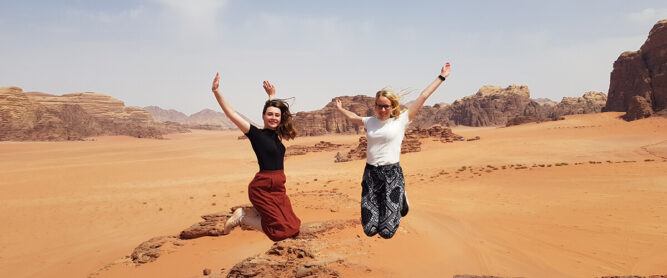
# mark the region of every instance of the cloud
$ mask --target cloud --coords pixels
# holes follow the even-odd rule
[[[629,21],[641,24],[653,24],[662,19],[667,19],[667,9],[664,8],[660,9],[651,8],[647,8],[643,10],[644,11],[631,13],[626,15],[626,17]]]
[[[171,0],[152,0],[157,4],[163,8],[163,19],[167,22],[171,23],[181,38],[200,38],[209,36],[218,29],[218,18],[229,0],[201,0],[193,1]]]
[[[66,10],[66,14],[72,17],[83,18],[93,22],[107,24],[112,24],[125,21],[138,19],[142,15],[143,11],[141,7],[134,8],[113,13],[114,12],[92,12],[87,10],[75,9]]]

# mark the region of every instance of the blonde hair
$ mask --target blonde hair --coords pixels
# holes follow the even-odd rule
[[[376,99],[382,96],[386,97],[391,103],[392,107],[391,113],[390,116],[391,118],[395,118],[399,117],[402,112],[404,112],[405,111],[401,110],[399,100],[403,95],[397,95],[390,90],[386,88],[384,88],[376,93]]]

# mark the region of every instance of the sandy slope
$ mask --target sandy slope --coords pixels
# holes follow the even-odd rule
[[[448,276],[464,274],[541,277],[589,277],[614,274],[667,274],[667,118],[653,118],[628,123],[618,119],[619,113],[569,116],[566,120],[504,128],[458,128],[453,131],[466,137],[480,136],[482,140],[447,144],[425,141],[421,152],[401,155],[412,209],[392,240],[365,237],[360,226],[348,227],[320,238],[322,256],[340,256],[348,265],[337,270],[346,276]],[[140,243],[154,236],[175,234],[199,220],[199,216],[247,202],[246,187],[257,167],[248,141],[235,139],[239,133],[198,131],[191,134],[170,135],[168,140],[152,140],[123,137],[99,137],[94,141],[47,143],[0,142],[0,277],[132,277],[191,277],[200,275],[203,268],[228,269],[246,257],[266,251],[273,243],[257,232],[238,230],[225,237],[193,239],[153,262],[134,268],[124,258]],[[334,152],[325,152],[287,158],[288,192],[303,222],[358,219],[359,184],[365,161],[333,163]],[[356,142],[357,136],[300,138],[288,144],[312,145],[320,140],[349,144]]]

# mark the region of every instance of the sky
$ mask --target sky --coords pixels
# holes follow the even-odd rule
[[[278,98],[294,97],[291,112],[319,110],[336,96],[351,95],[374,95],[379,89],[390,87],[396,90],[417,90],[401,101],[410,101],[439,74],[445,62],[452,62],[452,74],[428,100],[426,104],[447,103],[475,93],[483,86],[528,85],[532,98],[548,98],[559,101],[564,97],[578,97],[589,91],[607,92],[613,63],[623,51],[638,51],[656,21],[667,18],[667,1],[370,1],[190,0],[125,0],[107,1],[73,0],[0,0],[0,86],[18,86],[25,90],[59,94],[90,91],[109,95],[123,101],[126,105],[143,107],[153,105],[192,114],[206,108],[221,111],[210,89],[216,71],[222,74],[221,92],[236,110],[258,122],[266,95],[261,86],[264,79],[276,85]]]

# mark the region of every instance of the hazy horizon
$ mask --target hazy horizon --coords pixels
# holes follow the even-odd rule
[[[67,93],[90,91],[109,95],[123,101],[129,106],[157,106],[191,115],[204,109],[220,110],[209,88],[216,72],[222,73],[222,93],[238,111],[254,120],[258,120],[265,95],[261,87],[261,80],[269,80],[277,86],[279,98],[294,97],[293,112],[318,110],[334,96],[364,94],[369,96],[382,87],[420,90],[436,77],[445,61],[452,62],[452,75],[426,104],[450,102],[475,93],[483,85],[507,86],[511,84],[528,85],[532,98],[548,98],[558,102],[564,97],[577,97],[588,91],[607,92],[613,63],[623,51],[638,51],[656,21],[667,18],[667,4],[663,1],[599,1],[533,2],[525,1],[460,3],[451,1],[420,1],[407,3],[396,1],[339,2],[204,0],[195,3],[170,0],[72,1],[2,1],[0,12],[1,50],[3,54],[3,66],[0,72],[0,86],[19,86],[25,91],[37,91],[60,95]]]

